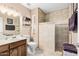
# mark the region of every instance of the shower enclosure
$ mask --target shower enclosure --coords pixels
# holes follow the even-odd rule
[[[66,24],[56,24],[55,27],[55,50],[58,51],[62,51],[63,47],[64,42],[65,43],[68,43],[69,41],[69,32],[68,25]]]

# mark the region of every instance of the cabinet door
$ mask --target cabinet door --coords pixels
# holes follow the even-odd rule
[[[0,53],[0,56],[9,56],[9,51],[4,52]]]
[[[9,45],[7,44],[3,45],[0,45],[0,56],[9,56]]]
[[[18,49],[16,48],[12,49],[10,51],[10,56],[18,56]]]
[[[26,56],[26,45],[21,45],[23,46],[19,46],[18,49],[18,55],[21,56]]]

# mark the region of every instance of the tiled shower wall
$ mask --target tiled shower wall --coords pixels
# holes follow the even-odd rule
[[[62,9],[54,11],[51,12],[46,15],[46,21],[51,22],[55,24],[59,23],[62,24],[68,24],[68,21],[69,17],[68,19],[69,15],[69,8],[66,8]]]

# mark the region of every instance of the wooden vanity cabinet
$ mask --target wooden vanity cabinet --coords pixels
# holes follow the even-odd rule
[[[26,56],[26,47],[25,46],[27,45],[24,45],[17,47],[10,50],[10,56]]]
[[[5,52],[0,53],[0,56],[9,56],[9,51],[5,51]]]
[[[24,49],[26,49],[25,45],[21,45],[23,46],[20,46],[16,48],[10,50],[10,56],[26,56],[26,50]]]
[[[17,48],[13,48],[15,49],[11,49],[10,52],[10,56],[18,56],[18,52]]]
[[[18,55],[21,56],[26,56],[26,47],[25,46],[27,45],[23,45],[19,47],[18,48],[18,52],[19,50]]]
[[[16,42],[8,43],[10,44],[2,45],[0,47],[0,56],[26,56],[27,55],[26,44],[26,38],[25,40],[21,40]]]
[[[1,45],[0,48],[0,56],[9,56],[9,44],[5,44],[7,45]]]
[[[26,40],[22,40],[20,41],[11,43],[10,46],[10,56],[26,56]]]

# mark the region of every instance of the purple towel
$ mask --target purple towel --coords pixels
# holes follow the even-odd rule
[[[78,14],[77,16],[78,12],[76,10],[72,15],[70,19],[69,20],[69,30],[72,31],[77,31],[77,23],[78,17],[77,19]]]
[[[64,48],[64,51],[73,52],[71,53],[76,53],[77,55],[77,50],[75,46],[72,44],[65,43],[63,44]]]

